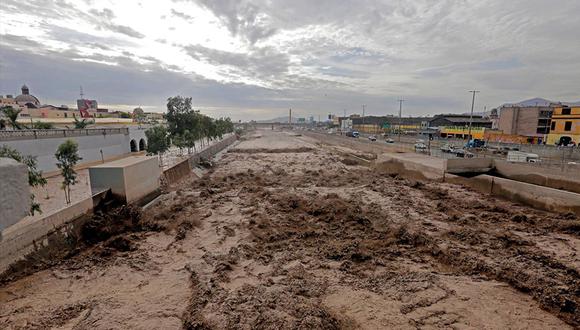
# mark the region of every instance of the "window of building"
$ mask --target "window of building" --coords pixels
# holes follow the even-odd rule
[[[551,123],[551,130],[555,130],[556,124],[555,120],[554,122]]]
[[[564,131],[571,131],[572,129],[572,121],[567,121],[565,122]]]
[[[571,113],[571,108],[567,107],[563,107],[565,108],[562,108],[562,115],[570,115]]]

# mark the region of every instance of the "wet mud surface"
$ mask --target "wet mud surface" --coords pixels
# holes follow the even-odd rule
[[[258,136],[247,138],[228,153],[201,179],[190,177],[170,188],[157,204],[141,212],[122,208],[112,217],[104,215],[89,223],[83,235],[88,245],[50,268],[4,283],[0,289],[0,329],[30,328],[106,329],[115,328],[260,329],[343,329],[416,328],[563,329],[580,326],[579,219],[569,214],[548,213],[480,194],[453,184],[412,180],[373,171],[367,162],[374,157],[321,145],[314,139],[263,130]]]

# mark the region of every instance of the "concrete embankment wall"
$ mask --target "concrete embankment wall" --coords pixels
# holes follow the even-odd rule
[[[35,138],[15,140],[0,141],[0,145],[6,145],[18,151],[22,154],[36,156],[38,163],[38,168],[45,172],[57,171],[56,162],[54,155],[59,145],[69,139],[76,141],[79,147],[79,155],[83,158],[80,163],[99,161],[102,156],[105,160],[125,154],[130,153],[130,136],[128,130],[125,129],[113,134],[111,130],[105,130],[109,133],[104,134],[67,137],[63,136],[51,138]]]
[[[455,183],[467,186],[480,192],[502,197],[519,203],[531,206],[535,208],[561,213],[571,212],[580,216],[580,194],[522,182],[486,175],[480,175],[472,178],[468,178],[447,174],[445,178],[445,182]]]
[[[446,159],[445,164],[446,172],[451,173],[469,173],[486,172],[492,170],[494,166],[494,160],[491,158],[463,158],[461,159]]]
[[[164,171],[164,175],[168,185],[178,181],[182,178],[190,174],[192,169],[198,165],[201,159],[209,159],[236,141],[237,137],[234,135],[230,135],[222,140],[197,153],[194,154]]]
[[[10,265],[30,254],[37,251],[41,251],[49,246],[54,249],[74,233],[80,230],[81,223],[79,222],[83,215],[92,213],[93,207],[93,198],[88,198],[83,200],[55,212],[42,219],[28,223],[20,223],[3,231],[3,237],[0,241],[0,273],[4,272]]]
[[[20,220],[28,214],[30,209],[30,190],[28,180],[28,171],[27,166],[16,161],[10,158],[0,158],[0,240],[2,235],[1,231]]]
[[[522,164],[512,163],[500,160],[494,160],[494,167],[496,172],[501,176],[510,179],[557,189],[565,190],[571,192],[580,193],[580,166],[578,167],[578,171],[563,174],[552,169],[533,166]]]
[[[400,156],[392,155],[380,155],[374,165],[374,169],[382,173],[395,174],[409,178],[421,180],[431,180],[451,183],[463,185],[484,193],[502,197],[513,201],[540,209],[556,212],[570,212],[580,215],[580,194],[513,180],[504,178],[496,177],[484,174],[469,178],[443,172],[441,168],[437,166],[436,161],[432,167],[428,162],[433,157],[426,157],[423,162],[414,159],[410,160]]]

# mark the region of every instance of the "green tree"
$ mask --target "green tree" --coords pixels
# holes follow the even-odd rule
[[[22,127],[17,121],[18,116],[21,111],[22,110],[16,109],[15,109],[11,106],[6,106],[1,109],[4,114],[8,119],[13,129],[22,129]]]
[[[188,150],[188,154],[191,153],[191,149],[193,148],[195,152],[196,143],[195,145],[196,140],[196,135],[190,130],[186,130],[183,136],[185,143],[186,146]]]
[[[89,125],[94,123],[94,121],[90,121],[85,118],[84,118],[81,120],[79,120],[75,115],[73,124],[74,122],[75,129],[84,129]]]
[[[172,144],[179,148],[179,154],[182,155],[182,149],[185,148],[186,148],[186,143],[184,135],[175,135],[172,139]]]
[[[37,162],[36,157],[30,156],[25,156],[21,155],[18,151],[7,146],[3,145],[0,149],[0,157],[11,158],[21,163],[26,165],[28,168],[28,182],[30,187],[45,186],[47,181],[42,175],[42,171],[37,169]],[[31,192],[31,202],[30,213],[32,216],[36,212],[41,213],[40,205],[35,201],[35,195]]]
[[[77,183],[77,174],[74,168],[78,162],[78,161],[82,159],[78,154],[78,144],[72,140],[68,140],[60,144],[55,155],[57,162],[57,167],[61,170],[61,174],[63,178],[62,187],[65,193],[65,199],[68,205],[71,203],[71,186]]]
[[[168,98],[167,107],[167,112],[165,116],[167,121],[169,134],[172,136],[181,135],[188,129],[193,128],[190,126],[195,125],[194,121],[196,120],[195,112],[192,108],[192,98],[178,96]]]
[[[159,155],[160,160],[160,164],[162,164],[162,154],[169,149],[170,146],[168,130],[163,126],[155,126],[144,131],[147,138],[147,153]]]
[[[134,109],[132,114],[134,121],[138,122],[140,126],[144,121],[145,121],[146,117],[145,113],[142,108],[139,107]]]
[[[33,123],[32,128],[35,129],[54,129],[54,125],[52,123],[37,121]]]

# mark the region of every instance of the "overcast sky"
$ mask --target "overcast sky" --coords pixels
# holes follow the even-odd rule
[[[224,0],[111,1],[91,0],[0,0],[0,94],[17,94],[24,82],[44,104],[74,104],[82,84],[86,97],[97,99],[100,105],[125,110],[140,106],[149,111],[164,111],[167,97],[175,95],[192,96],[196,107],[213,116],[227,115],[235,119],[264,119],[286,115],[289,107],[299,116],[361,112],[362,103],[367,105],[367,114],[395,114],[398,110],[397,98],[403,96],[405,114],[461,113],[469,110],[471,99],[468,89],[478,89],[476,111],[538,96],[557,101],[580,101],[580,0],[408,0],[392,1],[346,0],[258,0],[254,1]]]

